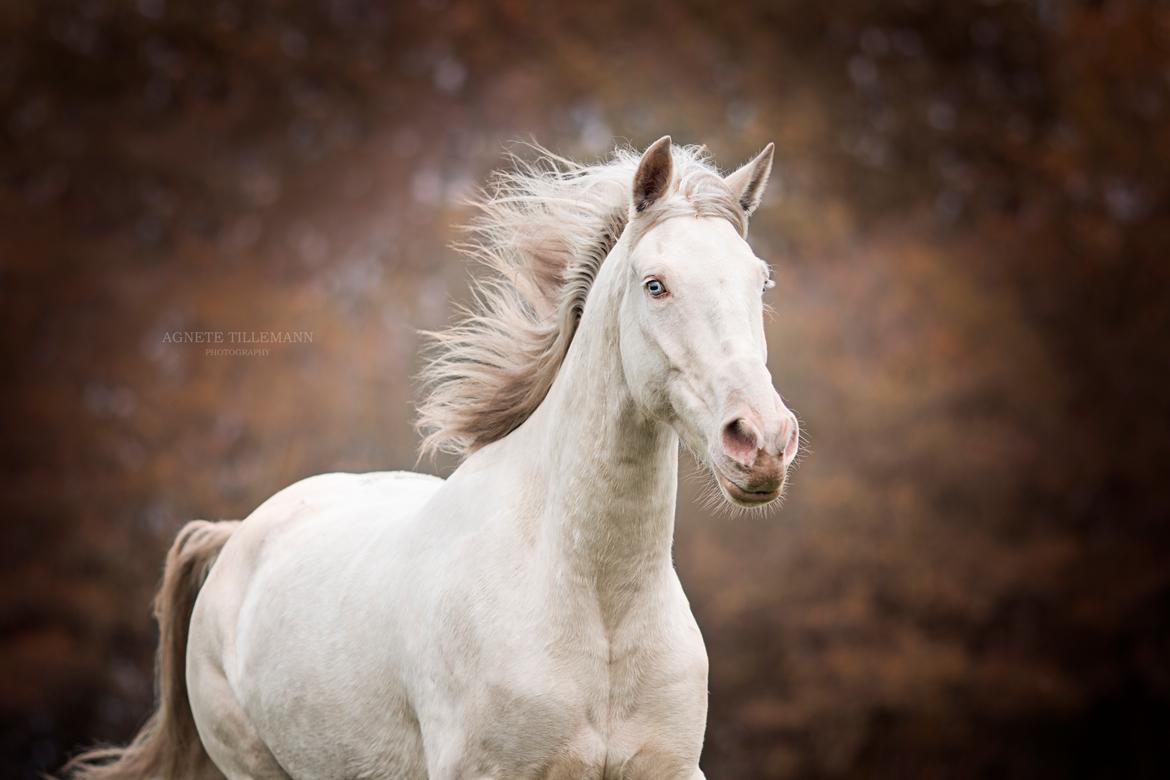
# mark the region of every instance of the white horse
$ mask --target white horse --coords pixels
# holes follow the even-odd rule
[[[771,286],[768,267],[745,243],[747,218],[759,203],[771,169],[772,146],[730,176],[720,177],[698,149],[674,147],[665,136],[639,157],[623,151],[606,163],[585,167],[551,155],[501,175],[483,201],[477,242],[467,249],[494,269],[462,323],[439,335],[427,374],[431,393],[420,409],[425,449],[446,449],[466,456],[447,481],[416,473],[330,474],[309,478],[275,494],[241,523],[190,523],[172,547],[156,607],[161,629],[158,710],[129,748],[90,751],[69,768],[81,778],[594,778],[702,778],[699,761],[706,723],[708,662],[703,642],[671,560],[680,440],[708,466],[725,498],[741,506],[759,507],[779,498],[798,445],[797,422],[774,389],[765,363],[762,292]]]

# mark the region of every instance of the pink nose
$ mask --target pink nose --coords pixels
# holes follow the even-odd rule
[[[741,466],[753,470],[760,466],[779,467],[785,471],[796,456],[799,444],[799,426],[794,414],[785,408],[766,424],[754,415],[743,415],[734,417],[723,426],[721,440],[724,453]]]

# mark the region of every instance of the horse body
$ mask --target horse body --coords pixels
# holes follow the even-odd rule
[[[689,778],[695,775],[706,718],[706,653],[670,559],[677,480],[677,437],[664,426],[631,426],[632,400],[619,383],[611,327],[583,328],[545,403],[518,431],[472,454],[447,481],[402,473],[317,476],[283,491],[250,516],[225,548],[195,604],[194,637],[188,660],[195,713],[204,743],[222,768],[241,752],[237,735],[229,735],[218,757],[213,730],[223,707],[240,709],[281,770],[295,777]],[[225,675],[233,701],[199,701],[202,675]],[[596,314],[612,321],[615,311]]]
[[[199,739],[216,770],[231,778],[558,778],[694,780],[703,776],[698,766],[706,720],[707,655],[671,560],[680,439],[709,464],[725,497],[744,506],[762,506],[779,496],[796,447],[796,422],[775,393],[766,369],[759,296],[768,272],[741,237],[767,179],[772,149],[723,180],[686,151],[673,153],[692,178],[674,175],[670,139],[661,140],[630,168],[596,180],[581,172],[548,174],[561,191],[559,218],[595,215],[591,227],[610,236],[598,249],[572,245],[565,257],[592,254],[593,262],[523,279],[486,291],[495,317],[481,317],[455,335],[422,418],[467,457],[447,480],[403,472],[314,476],[275,495],[195,562],[211,569],[191,608],[180,593],[170,611],[192,610],[186,656],[187,695]],[[513,210],[514,190],[500,198],[505,215],[539,219],[548,212]],[[498,214],[488,234],[523,241]],[[108,770],[86,765],[80,777],[118,778],[117,763]],[[167,753],[146,734],[127,751]],[[550,278],[565,293],[559,301],[538,298]],[[500,359],[510,349],[526,357],[518,370]],[[547,180],[531,175],[522,182],[531,196]],[[568,199],[570,195],[598,205],[592,212]],[[160,733],[182,733],[182,727],[163,722]],[[536,298],[511,308],[525,289]],[[617,199],[607,187],[624,182]]]

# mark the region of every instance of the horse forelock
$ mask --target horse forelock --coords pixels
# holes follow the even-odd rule
[[[462,457],[509,434],[535,411],[552,385],[575,334],[590,289],[602,265],[628,226],[642,233],[662,220],[679,214],[728,218],[741,234],[746,233],[747,216],[710,161],[703,147],[673,146],[673,194],[631,221],[633,176],[641,156],[632,149],[617,149],[609,160],[591,165],[576,163],[533,144],[537,157],[530,162],[511,155],[511,168],[496,172],[474,204],[478,213],[468,227],[471,237],[456,247],[488,272],[471,283],[473,302],[448,329],[426,334],[432,339],[420,378],[425,386],[416,424],[423,436],[422,453],[445,451]]]

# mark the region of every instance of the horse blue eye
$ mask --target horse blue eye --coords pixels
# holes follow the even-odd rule
[[[657,297],[663,295],[666,291],[665,287],[658,279],[651,279],[645,283],[645,288],[652,296]]]

